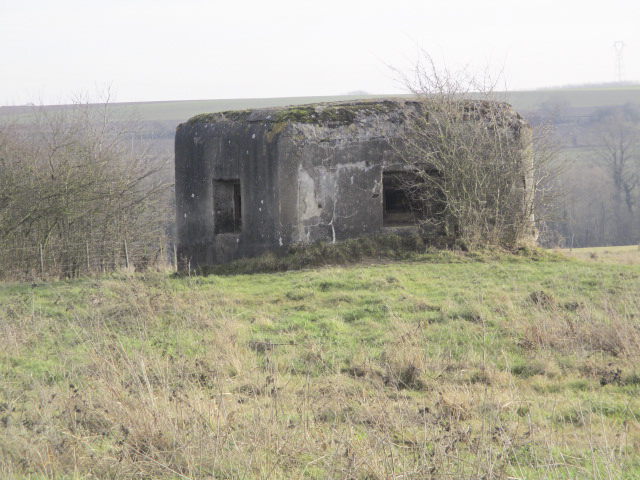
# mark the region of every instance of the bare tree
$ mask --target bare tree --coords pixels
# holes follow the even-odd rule
[[[548,213],[551,200],[556,192],[555,185],[558,169],[553,163],[557,151],[551,143],[547,128],[542,126],[535,137],[527,122],[506,103],[496,101],[495,83],[486,81],[486,75],[480,82],[463,72],[456,73],[437,67],[430,55],[424,54],[411,77],[403,76],[404,84],[416,98],[416,107],[407,117],[401,155],[413,175],[405,177],[405,190],[418,212],[428,210],[432,214],[419,216],[426,231],[442,233],[446,236],[459,239],[465,246],[496,245],[511,247],[536,240],[535,213],[541,213],[539,221]]]
[[[606,171],[612,183],[613,189],[612,203],[615,220],[615,230],[614,242],[624,244],[638,241],[638,228],[636,214],[638,199],[638,187],[640,179],[640,126],[638,122],[640,115],[636,110],[629,106],[618,108],[610,109],[602,114],[600,120],[593,125],[595,140],[597,144],[594,149],[600,163]]]
[[[72,105],[35,108],[25,117],[0,125],[0,172],[2,191],[0,195],[0,266],[5,275],[40,269],[60,276],[73,276],[89,270],[107,270],[128,262],[134,255],[140,264],[153,253],[172,213],[163,200],[169,186],[159,174],[167,162],[151,156],[140,145],[135,123],[127,118],[114,118],[108,101],[98,105],[80,101]]]

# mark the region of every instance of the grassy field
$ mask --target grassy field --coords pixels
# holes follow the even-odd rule
[[[622,85],[618,86],[596,86],[574,87],[528,91],[514,91],[508,93],[508,101],[518,110],[533,110],[546,103],[563,102],[567,108],[593,108],[622,105],[629,103],[636,104],[640,103],[640,85]]]
[[[184,121],[191,117],[202,113],[293,105],[346,100],[380,98],[386,95],[338,95],[340,96],[237,99],[203,100],[159,102],[150,102],[131,104],[122,104],[125,109],[133,106],[142,120],[153,121],[173,120]],[[534,110],[546,103],[561,102],[568,108],[588,108],[621,105],[628,103],[640,103],[640,85],[626,85],[618,87],[552,89],[533,91],[515,91],[507,93],[505,99],[513,105],[516,110]],[[498,93],[498,98],[502,99],[503,95]],[[403,97],[403,95],[393,95],[392,96]]]
[[[308,479],[640,479],[640,270],[637,265],[577,261],[552,254],[529,257],[439,252],[414,256],[411,261],[364,264],[285,273],[175,278],[165,273],[123,274],[61,282],[0,285],[0,478],[27,478]]]
[[[196,115],[203,113],[304,104],[345,100],[366,99],[385,97],[384,93],[375,95],[347,95],[325,96],[268,98],[194,100],[127,103],[115,103],[111,108],[119,115],[128,118],[133,109],[142,121],[170,121],[176,124]],[[559,102],[567,108],[589,108],[640,103],[640,85],[612,86],[550,89],[531,91],[513,91],[506,94],[497,93],[497,98],[510,102],[517,111],[535,110],[542,105]],[[0,107],[0,119],[3,115],[27,114],[31,107]],[[401,97],[406,95],[391,95]]]
[[[560,253],[568,257],[577,259],[591,263],[611,264],[640,265],[640,245],[631,245],[629,246],[601,247],[592,247],[568,249],[557,249],[553,251]]]

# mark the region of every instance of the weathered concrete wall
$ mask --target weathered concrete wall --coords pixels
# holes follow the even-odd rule
[[[286,233],[288,242],[309,243],[319,241],[333,242],[364,235],[379,233],[382,228],[382,173],[385,168],[403,168],[388,140],[398,134],[397,127],[380,118],[373,124],[365,120],[371,120],[370,114],[363,114],[361,121],[357,117],[353,123],[342,125],[303,124],[292,126],[290,134],[280,137],[281,152],[291,152],[290,156],[283,155],[283,159],[290,160],[286,167],[287,171],[296,173],[296,210],[291,217],[295,220],[292,231]]]
[[[259,254],[278,241],[279,203],[277,143],[264,140],[269,124],[262,121],[251,121],[247,118],[240,121],[221,118],[216,121],[192,121],[178,127],[176,138],[176,190],[179,257],[195,266],[223,262],[239,257]],[[232,183],[236,181],[240,184],[242,205],[241,225],[237,231],[216,231],[216,207],[220,211],[220,207],[214,204],[214,188],[216,184]]]
[[[331,106],[321,105],[299,109],[270,109],[199,116],[178,127],[176,138],[176,189],[179,257],[193,266],[226,262],[240,257],[256,255],[268,250],[280,250],[293,243],[324,241],[332,242],[363,235],[379,233],[382,228],[382,171],[385,166],[401,168],[388,139],[398,135],[401,124],[401,111],[392,101]],[[235,181],[239,181],[241,193],[241,227],[236,231],[216,232],[221,217],[232,218],[230,207],[219,209],[216,199],[233,194],[226,192]]]

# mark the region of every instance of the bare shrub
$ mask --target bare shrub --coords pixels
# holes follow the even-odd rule
[[[164,172],[168,158],[158,158],[145,147],[137,123],[131,118],[115,117],[107,96],[103,104],[93,104],[82,98],[71,105],[52,107],[36,107],[26,116],[10,122],[0,118],[0,277],[47,275],[68,277],[133,265],[144,267],[157,261],[172,209],[169,205],[167,176]]]
[[[416,98],[416,108],[408,114],[400,151],[408,170],[415,174],[407,177],[404,187],[413,205],[421,206],[416,210],[427,210],[419,219],[427,229],[439,231],[448,236],[460,239],[464,246],[494,245],[512,247],[533,241],[537,238],[536,215],[540,224],[548,215],[558,190],[553,188],[560,169],[553,166],[557,151],[547,126],[539,127],[533,132],[523,118],[504,102],[496,102],[495,83],[485,78],[480,80],[464,72],[455,72],[439,67],[424,51],[411,76],[401,75],[404,85]]]

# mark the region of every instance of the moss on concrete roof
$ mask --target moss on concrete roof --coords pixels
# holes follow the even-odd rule
[[[227,120],[239,122],[266,121],[275,123],[288,122],[307,124],[327,125],[332,127],[352,124],[359,114],[365,115],[374,115],[387,113],[400,107],[399,101],[390,99],[354,101],[312,104],[275,108],[235,111],[229,111],[217,113],[207,113],[195,116],[188,120],[188,124],[216,122],[223,120]]]

